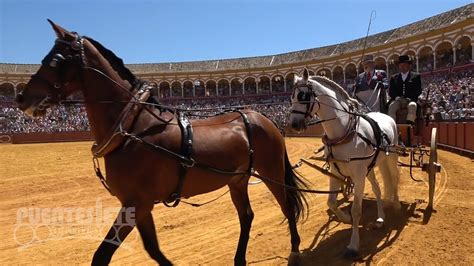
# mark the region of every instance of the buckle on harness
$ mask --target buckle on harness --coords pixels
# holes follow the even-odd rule
[[[193,158],[189,158],[189,161],[187,162],[181,162],[181,164],[183,167],[190,168],[194,167],[196,163],[194,159]]]
[[[349,176],[344,179],[344,183],[345,187],[343,189],[343,195],[345,198],[349,198],[349,196],[353,193],[354,189],[354,184]]]

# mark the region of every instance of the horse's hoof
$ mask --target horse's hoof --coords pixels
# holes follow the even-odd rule
[[[288,265],[300,265],[301,259],[301,254],[298,252],[291,252],[288,260]]]
[[[351,249],[347,248],[345,252],[344,253],[343,257],[346,259],[355,260],[359,258],[359,254],[358,251]]]

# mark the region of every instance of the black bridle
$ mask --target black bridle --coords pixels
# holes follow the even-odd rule
[[[49,54],[42,60],[41,65],[43,66],[47,66],[54,69],[55,74],[55,78],[53,81],[42,76],[37,73],[31,76],[31,80],[37,80],[46,84],[48,88],[47,94],[38,105],[38,110],[43,110],[52,104],[56,104],[63,100],[65,96],[62,89],[67,81],[63,79],[64,67],[67,64],[75,65],[82,68],[86,66],[84,51],[83,38],[74,32],[76,38],[72,41],[67,41],[59,38],[55,40],[55,45]],[[71,51],[71,53],[67,54],[55,51],[58,44],[65,44]]]
[[[348,103],[348,108],[341,103],[337,98],[331,95],[325,94],[317,94],[313,89],[308,79],[305,84],[298,84],[292,87],[293,92],[292,97],[293,101],[298,88],[306,88],[308,91],[299,91],[296,96],[297,103],[304,104],[306,105],[306,111],[301,111],[292,109],[290,113],[300,114],[304,115],[304,118],[312,117],[313,110],[316,103],[318,106],[318,111],[321,107],[322,104],[326,106],[345,113],[344,115],[351,115],[351,120],[360,115],[357,111],[356,107],[350,103]],[[318,101],[320,100],[317,98],[322,96],[325,96],[334,99],[338,103],[341,108]],[[340,116],[336,116],[331,118],[321,120],[313,121],[308,122],[307,125],[321,124],[322,123],[340,118]]]
[[[316,103],[320,106],[319,101],[316,100],[317,96],[315,92],[313,90],[311,85],[307,82],[304,84],[299,84],[295,85],[292,89],[293,90],[292,99],[294,99],[297,89],[301,88],[305,88],[308,90],[304,91],[298,90],[300,91],[296,94],[296,98],[298,102],[298,103],[307,105],[306,106],[306,110],[305,111],[301,111],[292,109],[291,113],[299,114],[303,114],[305,118],[310,117]],[[314,100],[310,99],[314,97]]]

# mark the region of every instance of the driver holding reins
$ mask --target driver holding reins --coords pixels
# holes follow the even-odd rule
[[[408,112],[406,119],[407,123],[411,124],[415,124],[417,105],[418,98],[422,92],[422,87],[421,78],[419,74],[410,71],[412,61],[408,55],[401,55],[399,58],[399,65],[398,65],[400,73],[395,74],[391,77],[389,93],[392,101],[389,106],[388,111],[388,115],[392,117],[396,122],[396,113],[401,107],[407,106]]]
[[[386,108],[385,107],[387,90],[388,86],[388,82],[386,72],[382,70],[376,70],[375,67],[376,65],[372,55],[365,55],[362,59],[361,63],[363,67],[364,71],[356,77],[356,81],[353,92],[352,91],[353,96],[371,111],[380,112],[385,112]]]

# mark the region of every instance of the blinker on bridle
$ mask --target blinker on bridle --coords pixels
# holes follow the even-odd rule
[[[45,83],[48,84],[48,95],[41,101],[39,105],[39,109],[43,109],[53,101],[59,102],[61,99],[61,92],[60,90],[63,85],[63,80],[61,80],[61,71],[60,67],[66,62],[72,62],[79,61],[82,66],[86,65],[85,64],[84,59],[84,53],[83,40],[77,33],[73,32],[75,35],[75,39],[72,41],[68,41],[61,39],[56,39],[55,44],[61,43],[69,46],[74,52],[74,53],[65,56],[61,53],[51,53],[43,59],[42,64],[44,66],[48,66],[56,70],[56,75],[57,79],[55,81],[51,81],[37,74],[32,75],[31,79],[36,79]]]
[[[315,103],[320,103],[316,101],[311,101],[311,96],[317,97],[316,93],[312,90],[312,88],[308,82],[304,83],[306,84],[295,85],[293,88],[293,99],[294,97],[294,93],[296,93],[296,89],[301,88],[307,88],[307,91],[300,91],[296,94],[296,98],[300,104],[306,104],[306,110],[305,112],[297,110],[292,109],[290,113],[302,114],[306,117],[304,118],[311,116],[311,111],[314,107]]]

